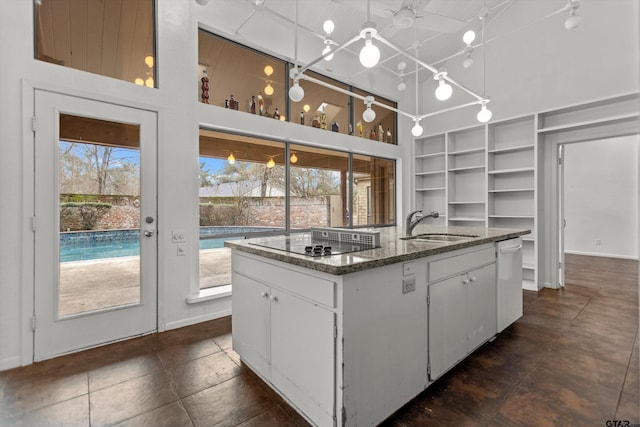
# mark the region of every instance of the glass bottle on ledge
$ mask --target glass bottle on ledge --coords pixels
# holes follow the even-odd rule
[[[263,116],[265,111],[264,110],[264,101],[261,90],[257,96],[258,100],[258,110],[260,115]]]
[[[391,128],[388,128],[386,134],[386,143],[391,144],[393,143],[392,136],[390,129]]]
[[[375,128],[371,128],[369,136],[369,139],[374,140],[376,139],[376,135]]]
[[[385,133],[381,123],[380,122],[378,126],[377,133],[378,141],[380,142],[384,142],[385,138]]]
[[[206,69],[203,69],[201,81],[201,102],[207,104],[209,104],[209,81]]]
[[[300,114],[300,124],[304,126],[305,122],[305,115],[303,110]]]
[[[251,99],[250,108],[250,113],[252,114],[256,114],[256,103],[255,96],[252,95]]]
[[[276,106],[273,116],[273,118],[279,120],[280,118],[280,114],[278,109]]]
[[[224,104],[225,108],[229,108],[229,100],[227,99],[225,99]]]
[[[238,101],[234,99],[234,95],[230,95],[229,106],[230,109],[238,110],[239,109],[239,105]]]

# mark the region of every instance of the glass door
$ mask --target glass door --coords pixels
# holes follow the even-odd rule
[[[35,176],[35,214],[33,222],[35,234],[35,334],[34,361],[156,330],[157,324],[156,154],[156,116],[154,112],[36,90]]]

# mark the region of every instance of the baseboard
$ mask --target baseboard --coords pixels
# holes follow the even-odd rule
[[[527,279],[523,280],[522,285],[523,290],[534,291],[538,292],[541,288],[540,286],[536,284],[533,280],[525,280]]]
[[[15,368],[21,366],[21,359],[18,355],[13,357],[6,358],[4,359],[0,359],[0,371],[2,371]]]
[[[195,317],[184,319],[178,320],[180,321],[168,322],[166,325],[166,330],[175,329],[192,325],[203,322],[217,319],[223,317],[231,315],[231,308],[229,308],[222,310]]]
[[[591,256],[622,259],[637,260],[636,261],[639,259],[638,256],[634,256],[614,254],[594,253],[590,252],[578,251],[569,250],[565,250],[565,254],[581,255],[590,256]]]

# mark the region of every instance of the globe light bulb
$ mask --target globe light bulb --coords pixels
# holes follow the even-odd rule
[[[440,78],[439,81],[438,87],[436,88],[435,95],[438,100],[443,101],[447,100],[451,97],[453,90],[451,86],[442,78]]]
[[[154,57],[152,56],[146,56],[144,60],[146,65],[151,68],[152,67],[154,66]]]
[[[268,169],[269,168],[273,168],[275,165],[275,160],[274,162],[273,158],[270,158],[266,165]]]
[[[323,56],[332,51],[331,47],[327,44],[325,48],[323,49],[322,54]],[[333,59],[334,55],[335,54],[331,54],[329,55],[324,57],[324,58],[326,61],[330,61]]]
[[[290,157],[290,161],[291,163],[295,163],[299,160],[298,159],[295,153],[292,153]]]
[[[373,45],[369,34],[366,39],[365,45],[361,50],[359,54],[359,59],[361,64],[365,67],[370,68],[375,66],[378,62],[380,58],[380,51],[377,46]]]
[[[464,60],[462,64],[464,68],[469,68],[473,65],[474,61],[470,54],[470,52]]]
[[[288,93],[291,100],[291,101],[296,102],[300,102],[304,97],[304,89],[299,85],[299,81],[295,80],[294,85],[290,88]]]
[[[369,105],[365,111],[363,113],[363,120],[365,120],[365,122],[371,122],[375,120],[376,116],[376,114],[374,110],[370,108],[372,107]]]
[[[463,42],[469,45],[474,41],[476,37],[476,33],[472,30],[467,30],[463,35]]]
[[[309,104],[305,104],[303,107],[303,111],[306,113],[308,113],[310,110],[310,106]]]
[[[571,9],[570,15],[565,21],[564,25],[567,30],[572,30],[578,27],[581,22],[581,18],[580,16],[576,14],[575,9]]]
[[[323,24],[323,29],[326,34],[330,34],[334,31],[335,27],[335,26],[334,22],[330,20],[326,20]]]
[[[397,90],[400,91],[400,92],[405,90],[406,88],[406,83],[401,79],[397,86]]]
[[[274,91],[274,89],[269,82],[266,87],[264,89],[264,93],[269,96],[273,95]]]
[[[414,137],[418,137],[422,135],[423,131],[423,129],[420,125],[418,121],[416,121],[414,126],[412,127],[411,132]]]
[[[228,163],[232,165],[233,164],[235,163],[235,158],[233,154],[234,153],[230,153],[228,157],[227,156]]]
[[[153,88],[154,86],[154,79],[150,77],[149,78],[145,80],[145,85],[150,88]]]
[[[144,85],[144,81],[143,79],[138,77],[139,78],[136,78],[134,82],[136,83],[134,84],[140,85]]]
[[[477,120],[482,123],[486,123],[490,120],[492,116],[492,112],[486,107],[486,103],[483,103],[481,109],[478,113],[477,116]]]
[[[267,65],[266,67],[265,65],[264,71],[263,69],[265,75],[270,76],[273,74],[274,70],[272,66],[271,65]]]

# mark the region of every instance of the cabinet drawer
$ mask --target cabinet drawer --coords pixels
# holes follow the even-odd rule
[[[241,273],[254,279],[262,283],[279,288],[329,307],[335,307],[335,283],[329,280],[324,279],[260,261],[238,255],[234,255],[232,259],[232,267],[234,271]]]
[[[490,247],[473,252],[450,257],[435,261],[429,262],[429,276],[428,280],[430,283],[461,273],[468,271],[477,267],[483,266],[494,262],[496,258],[495,253],[495,247]]]

